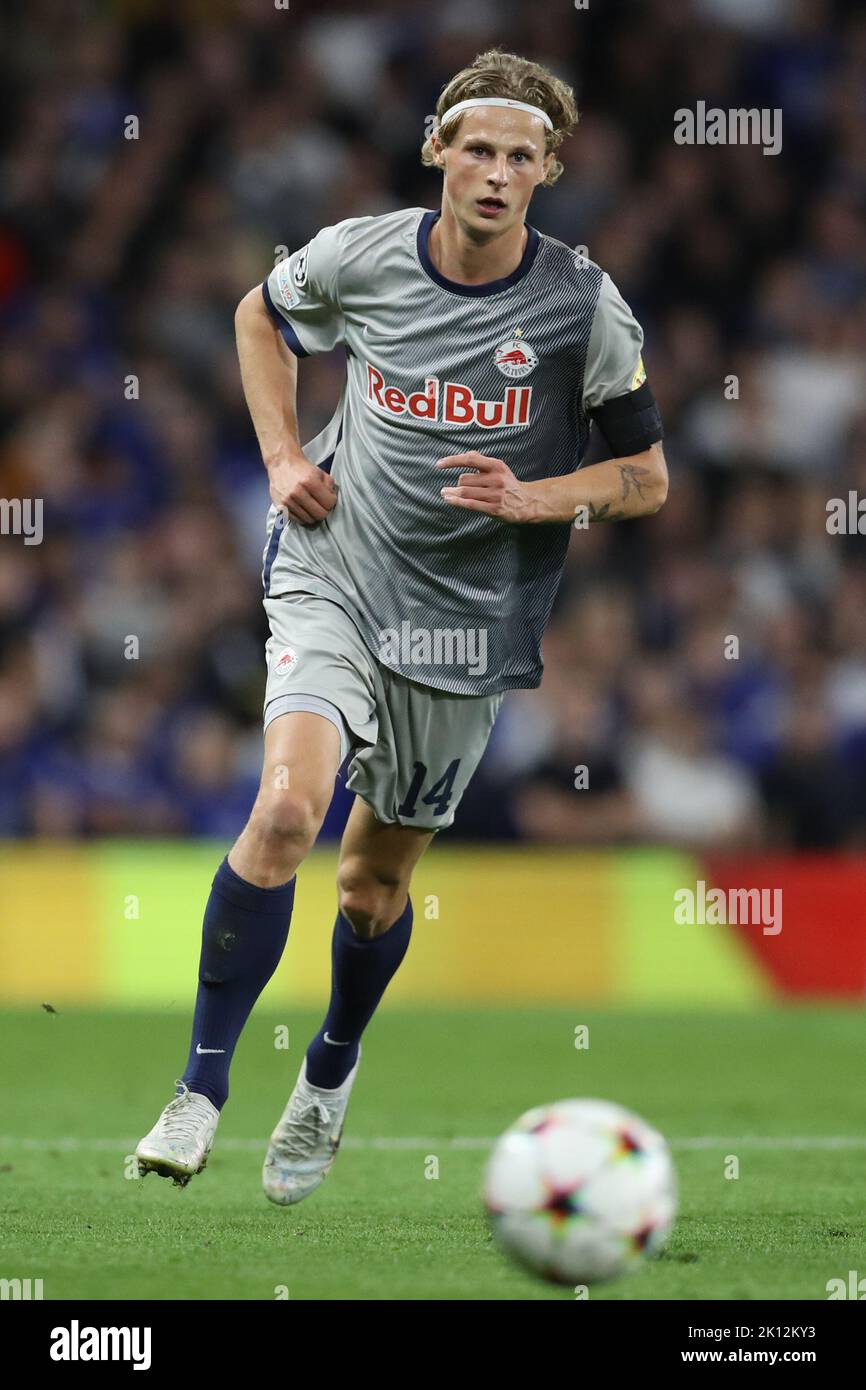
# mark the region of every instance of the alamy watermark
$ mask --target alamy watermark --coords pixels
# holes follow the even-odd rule
[[[28,1278],[0,1278],[0,1301],[19,1301],[40,1300],[44,1299],[44,1278]]]
[[[782,929],[782,889],[708,888],[705,881],[699,879],[694,888],[680,888],[674,892],[674,923],[686,925],[761,925],[763,935],[778,935]]]
[[[861,498],[854,489],[848,491],[847,498],[830,498],[826,504],[827,517],[825,526],[829,535],[866,535],[866,497]]]
[[[763,155],[778,155],[782,147],[782,108],[723,109],[712,107],[708,109],[705,101],[699,100],[694,110],[681,107],[674,112],[674,142],[680,145],[761,145]]]
[[[469,674],[482,675],[487,672],[487,628],[414,628],[409,621],[403,621],[398,628],[381,629],[379,635],[379,659],[386,664],[464,668]]]
[[[0,498],[0,536],[14,535],[23,536],[25,545],[40,545],[43,539],[43,499]]]
[[[74,1318],[68,1327],[60,1325],[52,1329],[49,1356],[52,1361],[121,1361],[132,1362],[134,1371],[150,1369],[151,1362],[152,1329],[148,1327],[131,1326],[83,1326]]]
[[[829,1301],[844,1299],[859,1301],[866,1301],[866,1277],[861,1278],[857,1270],[848,1270],[847,1282],[843,1277],[830,1278],[825,1286]]]

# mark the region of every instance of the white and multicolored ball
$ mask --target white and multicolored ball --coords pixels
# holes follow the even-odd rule
[[[538,1107],[523,1114],[496,1142],[484,1174],[483,1197],[496,1240],[508,1255],[543,1278],[577,1286],[612,1279],[636,1268],[660,1250],[672,1228],[677,1208],[676,1176],[668,1146],[661,1134],[632,1112],[616,1104],[596,1099],[570,1099]]]

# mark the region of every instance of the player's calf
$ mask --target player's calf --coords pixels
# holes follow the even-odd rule
[[[370,940],[386,932],[400,916],[406,904],[410,878],[398,873],[384,874],[372,873],[359,864],[350,862],[341,864],[338,874],[338,901],[340,913],[350,923],[355,934],[362,940]]]

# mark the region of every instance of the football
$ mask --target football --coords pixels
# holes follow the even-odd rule
[[[496,1142],[484,1172],[483,1197],[496,1241],[508,1255],[539,1276],[552,1281],[578,1285],[610,1280],[634,1269],[661,1249],[672,1227],[676,1211],[676,1174],[664,1137],[634,1113],[616,1104],[594,1099],[571,1099],[537,1107],[523,1114]]]

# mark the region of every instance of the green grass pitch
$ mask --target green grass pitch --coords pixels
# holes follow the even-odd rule
[[[259,1185],[266,1138],[282,1110],[319,1015],[253,1013],[235,1056],[231,1093],[207,1170],[182,1191],[159,1177],[129,1178],[126,1157],[166,1103],[186,1055],[190,1019],[176,1006],[160,1014],[46,1013],[37,1006],[0,1015],[0,1054],[4,1059],[0,1132],[0,1277],[42,1279],[45,1299],[274,1299],[499,1300],[574,1299],[573,1291],[536,1281],[508,1263],[493,1245],[477,1193],[486,1153],[483,1143],[532,1105],[569,1096],[598,1096],[629,1105],[662,1130],[672,1144],[680,1183],[680,1216],[665,1254],[631,1277],[591,1289],[591,1300],[725,1299],[826,1299],[827,1280],[866,1274],[866,1104],[864,1100],[865,1019],[859,1010],[791,1007],[737,1015],[644,1013],[544,1008],[399,1012],[384,1008],[369,1028],[340,1154],[323,1188],[294,1209],[279,1209],[266,1202]],[[288,1024],[289,1051],[274,1048],[274,1029]],[[589,1025],[589,1049],[574,1049],[577,1024]],[[739,1159],[739,1178],[724,1177],[729,1154]]]

